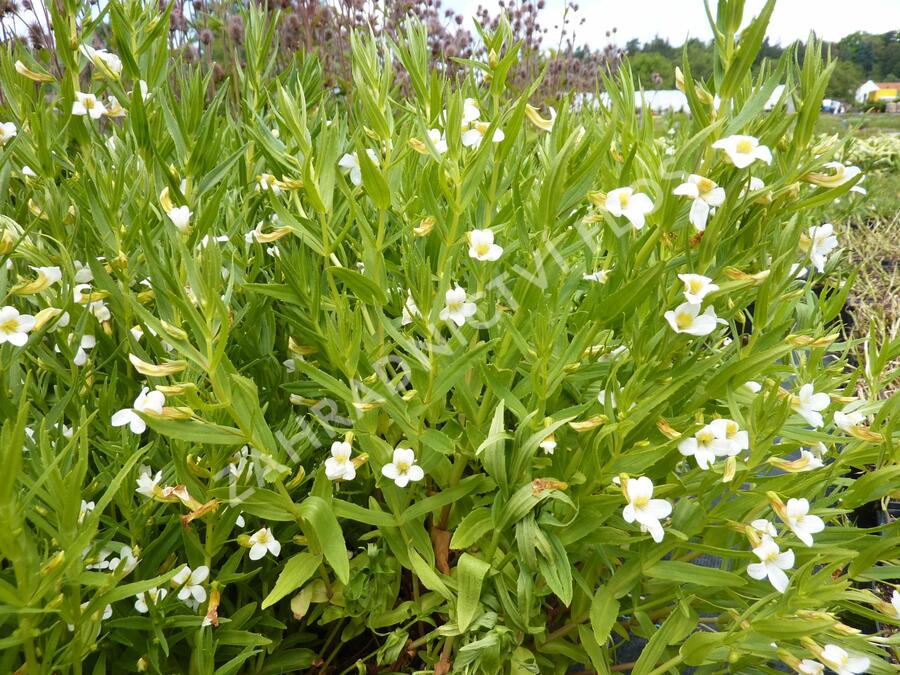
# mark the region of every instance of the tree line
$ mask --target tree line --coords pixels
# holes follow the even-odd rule
[[[877,81],[900,81],[900,29],[879,34],[855,32],[836,42],[826,42],[822,48],[838,61],[826,93],[827,97],[845,100],[852,99],[857,86],[870,79]],[[708,78],[713,72],[714,46],[712,41],[707,42],[697,39],[689,39],[684,45],[673,46],[664,38],[657,37],[645,43],[635,39],[628,42],[625,49],[635,74],[645,89],[674,89],[674,67],[681,64],[683,50],[686,49],[694,77]],[[757,55],[756,67],[765,59],[775,60],[780,57],[785,48],[777,44],[771,44],[767,37]]]

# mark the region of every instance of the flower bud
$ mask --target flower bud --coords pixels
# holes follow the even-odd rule
[[[174,375],[183,371],[187,368],[187,362],[182,360],[174,361],[168,361],[158,365],[151,364],[142,360],[134,354],[130,352],[129,360],[135,369],[141,374],[154,377],[162,377]]]
[[[15,68],[18,74],[31,80],[40,83],[52,82],[56,79],[48,73],[41,71],[36,71],[29,68],[20,60],[15,61]]]
[[[589,431],[609,421],[608,417],[604,415],[596,415],[586,420],[580,421],[573,421],[568,423],[568,426],[576,432],[581,433]]]
[[[48,307],[38,312],[35,316],[35,325],[34,330],[40,330],[45,325],[49,323],[62,314],[63,314],[63,310],[52,307]]]
[[[426,216],[417,227],[413,228],[413,232],[417,237],[427,236],[431,231],[436,221],[436,219],[432,216]]]
[[[553,117],[549,118],[543,118],[539,113],[538,109],[526,103],[525,114],[531,123],[541,130],[549,132],[552,131],[554,125],[554,121]]]
[[[186,341],[188,339],[188,335],[185,330],[161,320],[162,327],[167,334],[174,339]]]

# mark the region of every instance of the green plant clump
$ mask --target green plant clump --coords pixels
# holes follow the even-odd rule
[[[0,421],[0,672],[37,673],[564,673],[576,663],[600,673],[772,673],[781,663],[800,673],[895,673],[900,533],[883,509],[900,486],[895,398],[857,399],[858,384],[875,393],[891,385],[900,342],[872,331],[863,346],[840,338],[840,315],[855,276],[840,254],[841,228],[822,222],[822,209],[858,185],[859,169],[833,161],[839,146],[815,139],[814,127],[831,69],[815,40],[750,74],[775,0],[744,25],[740,0],[720,0],[713,24],[717,52],[711,78],[695,81],[686,58],[675,77],[692,107],[677,135],[658,143],[651,118],[636,111],[629,67],[604,83],[609,105],[583,98],[543,112],[506,81],[518,53],[507,22],[482,35],[488,58],[466,61],[461,82],[429,68],[425,27],[412,22],[396,41],[352,37],[352,85],[343,98],[324,88],[313,56],[276,71],[273,23],[252,6],[244,12],[244,59],[231,82],[213,89],[212,74],[169,53],[167,12],[135,0],[112,0],[97,6],[48,2],[57,43],[53,55],[7,44],[0,60]],[[779,83],[788,85],[774,111],[763,109]],[[643,639],[639,657],[626,655],[624,644]],[[396,84],[402,71],[413,93],[405,99]],[[108,50],[90,48],[97,33]]]

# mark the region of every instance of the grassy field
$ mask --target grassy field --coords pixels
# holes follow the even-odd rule
[[[895,156],[893,161],[880,165],[876,162],[862,167],[867,173],[863,186],[868,190],[865,198],[859,200],[854,196],[851,205],[845,202],[834,205],[830,218],[844,235],[842,243],[851,261],[859,267],[858,276],[848,302],[848,311],[855,323],[848,331],[854,337],[867,337],[873,325],[876,331],[895,337],[900,333],[900,232],[900,173]],[[853,147],[865,143],[869,146],[891,141],[889,137],[900,133],[900,114],[850,114],[846,115],[821,115],[816,130],[827,135],[838,134],[842,140],[849,136],[852,158]],[[893,388],[880,394],[885,397],[897,389]]]
[[[900,133],[900,114],[891,113],[879,114],[852,113],[841,115],[822,114],[815,128],[820,133],[826,133],[830,134],[851,132],[857,137],[866,137],[886,133]]]

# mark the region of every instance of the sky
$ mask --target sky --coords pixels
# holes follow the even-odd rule
[[[579,28],[577,42],[600,48],[606,44],[605,31],[613,27],[618,28],[615,42],[621,46],[633,37],[645,42],[658,35],[667,39],[674,45],[681,45],[688,36],[707,40],[712,37],[702,0],[575,0],[581,6],[578,15],[588,20]],[[821,38],[834,42],[848,34],[858,31],[881,33],[900,29],[900,0],[778,0],[767,32],[771,43],[788,44],[798,39],[805,40],[811,29]],[[554,34],[553,26],[561,21],[565,0],[546,0],[546,7],[543,11],[543,26],[550,29],[548,37]],[[468,17],[472,17],[479,4],[496,10],[498,0],[445,0],[445,4]],[[745,17],[756,15],[765,4],[764,0],[746,0]],[[715,0],[709,3],[714,8]]]

